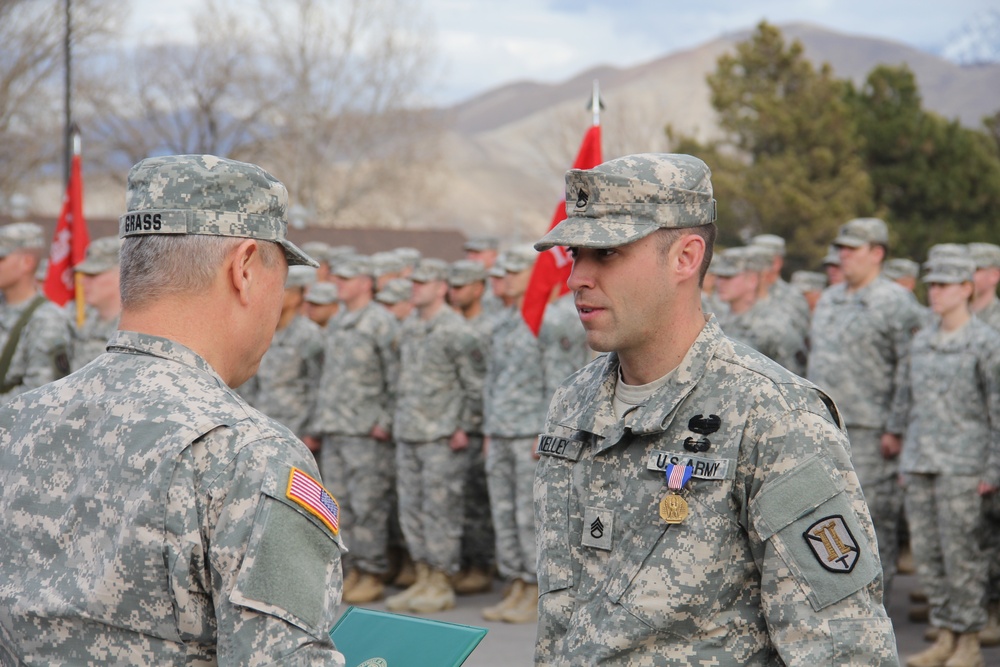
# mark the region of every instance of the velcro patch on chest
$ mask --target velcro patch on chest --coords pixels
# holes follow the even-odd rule
[[[690,466],[692,470],[692,477],[707,480],[722,480],[729,479],[735,471],[731,465],[733,460],[692,455],[687,453],[656,450],[652,450],[649,455],[647,461],[647,469],[653,471],[665,471],[670,464],[681,467]]]
[[[609,551],[612,549],[612,543],[614,512],[608,509],[587,506],[584,513],[581,540],[581,545]]]
[[[286,496],[318,519],[336,536],[339,531],[339,505],[332,495],[327,492],[323,486],[302,470],[293,467],[290,473]]]
[[[584,444],[582,441],[574,440],[555,435],[543,434],[539,436],[537,452],[542,455],[552,456],[574,461],[579,461]]]

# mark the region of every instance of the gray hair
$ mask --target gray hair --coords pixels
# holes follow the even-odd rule
[[[245,240],[245,238],[201,235],[150,235],[124,238],[122,242],[120,260],[120,287],[122,308],[138,309],[166,296],[190,293],[206,289],[214,279],[217,271],[229,253]],[[259,240],[262,264],[269,267],[274,265],[284,253],[277,243]]]

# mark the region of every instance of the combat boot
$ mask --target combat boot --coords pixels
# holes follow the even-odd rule
[[[415,563],[415,569],[416,577],[414,583],[404,591],[386,599],[386,606],[389,611],[405,611],[409,609],[409,604],[410,600],[421,593],[427,585],[429,579],[430,571],[429,566],[424,563]]]
[[[955,650],[945,663],[945,667],[984,667],[984,660],[981,649],[977,632],[972,632],[959,635]]]
[[[504,612],[515,607],[518,603],[524,590],[525,583],[519,579],[515,579],[508,587],[501,601],[494,605],[487,607],[482,610],[482,615],[485,620],[492,621],[501,621],[503,616]]]
[[[365,572],[362,572],[356,584],[347,592],[343,595],[343,602],[347,604],[361,604],[373,602],[381,599],[384,592],[384,584],[379,576]]]
[[[345,598],[350,591],[357,583],[360,577],[360,572],[355,568],[350,568],[344,576],[343,589],[343,594]]]
[[[450,577],[444,571],[435,569],[430,572],[427,584],[423,590],[409,600],[408,609],[415,613],[431,613],[441,611],[455,607],[455,593],[451,585]]]
[[[979,633],[980,646],[995,646],[1000,645],[1000,603],[991,603],[988,608],[988,619],[986,625]]]
[[[538,586],[534,583],[531,584],[525,583],[522,590],[519,600],[516,604],[502,613],[501,618],[504,622],[517,624],[532,623],[536,622],[538,618]]]
[[[907,659],[906,663],[907,667],[944,667],[945,663],[955,650],[955,634],[950,630],[946,628],[941,628],[936,641],[932,646],[924,651],[914,655]]]
[[[457,594],[464,595],[482,593],[490,591],[492,587],[492,577],[489,569],[477,566],[473,566],[467,570],[454,581],[454,589]]]
[[[407,588],[413,585],[417,579],[415,566],[408,552],[404,551],[398,573],[393,581],[394,586],[402,588]]]

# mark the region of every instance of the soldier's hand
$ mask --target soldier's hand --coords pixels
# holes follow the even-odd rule
[[[482,452],[484,459],[488,454],[490,442],[490,436],[483,436]]]
[[[978,492],[980,496],[986,496],[991,495],[997,492],[1000,488],[1000,487],[981,481],[978,487]]]
[[[316,452],[320,450],[321,444],[321,440],[315,437],[306,435],[308,436],[302,436],[302,440],[307,447],[311,452]]]
[[[375,439],[381,441],[389,441],[391,438],[391,433],[379,425],[377,424],[372,427],[370,432],[370,436]]]
[[[469,439],[467,435],[463,430],[460,429],[455,431],[449,439],[449,445],[452,451],[459,451],[467,449],[469,443]]]
[[[881,453],[884,459],[891,459],[895,458],[900,454],[902,447],[901,437],[899,435],[890,433],[885,433],[881,436],[880,445]]]

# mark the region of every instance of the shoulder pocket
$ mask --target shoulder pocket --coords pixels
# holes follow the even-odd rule
[[[750,517],[762,541],[769,541],[804,590],[814,610],[819,610],[856,592],[873,581],[880,572],[875,545],[869,543],[868,537],[845,490],[845,485],[839,473],[819,458],[814,457],[770,483],[750,504]]]
[[[278,617],[318,637],[325,637],[333,624],[342,593],[341,553],[346,551],[339,535],[327,524],[328,518],[310,512],[308,508],[289,495],[291,479],[297,469],[285,467],[282,473],[266,476],[261,489],[261,496],[246,553],[230,599],[233,603]]]

